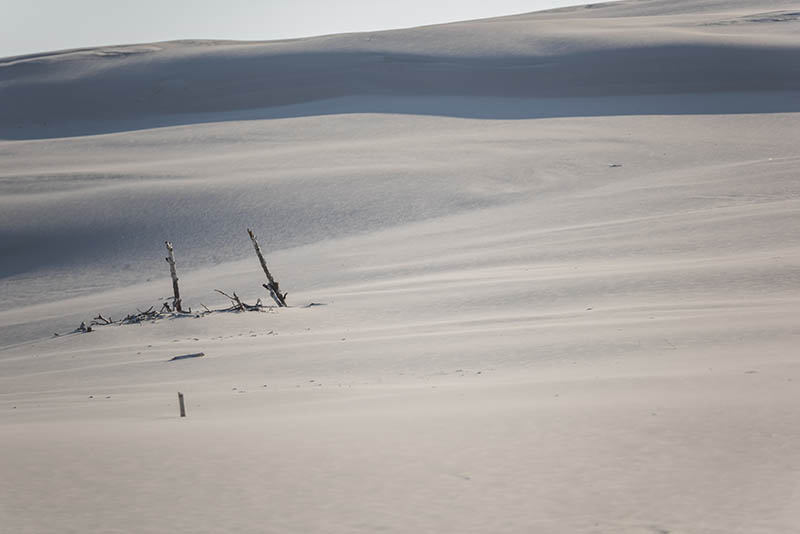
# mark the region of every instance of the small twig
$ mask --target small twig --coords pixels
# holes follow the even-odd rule
[[[100,314],[98,314],[98,316],[93,319],[90,324],[90,326],[101,325],[105,325],[112,324],[113,320],[107,319]]]
[[[214,291],[219,293],[231,300],[233,301],[234,300],[233,297],[218,289],[214,289]]]
[[[232,296],[216,288],[215,291],[225,296],[230,299],[233,304],[233,308],[242,311],[247,311],[247,309],[251,307],[243,303],[236,293],[234,292]]]

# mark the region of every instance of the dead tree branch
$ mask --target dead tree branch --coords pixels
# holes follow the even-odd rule
[[[92,326],[99,325],[106,325],[111,324],[114,322],[110,319],[104,318],[101,314],[97,314],[99,315],[93,319],[90,324]]]
[[[178,313],[183,313],[181,300],[178,283],[178,279],[176,271],[176,266],[174,256],[173,245],[170,241],[166,241],[165,243],[168,253],[168,257],[164,259],[169,263],[172,280],[174,296],[174,308]]]
[[[250,305],[242,301],[238,295],[234,292],[230,295],[218,289],[213,290],[230,299],[232,304],[231,307],[223,310],[216,310],[219,311],[232,311],[236,310],[241,311],[264,311],[268,309],[267,307],[263,306],[260,299],[258,299],[255,305]],[[210,314],[212,312],[206,308]]]
[[[287,307],[285,300],[287,293],[281,294],[278,282],[275,281],[269,270],[256,237],[251,229],[247,229],[249,235],[263,270],[268,280],[268,283],[263,285],[268,291],[279,307]]]

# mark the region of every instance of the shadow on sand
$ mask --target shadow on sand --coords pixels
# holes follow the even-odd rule
[[[69,62],[28,59],[0,64],[0,139],[40,139],[98,134],[212,122],[270,119],[353,113],[390,113],[501,120],[594,116],[768,113],[800,111],[800,54],[795,47],[696,45],[647,46],[585,52],[556,56],[458,57],[362,52],[276,54],[261,50],[239,55],[222,47],[206,54],[185,54],[147,60],[137,57],[87,57],[77,62],[87,69],[80,75],[68,76]]]

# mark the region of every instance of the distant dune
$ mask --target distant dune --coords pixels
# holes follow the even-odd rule
[[[106,129],[110,120],[138,118],[158,126],[160,115],[258,109],[354,96],[574,97],[799,90],[800,66],[796,2],[624,1],[612,4],[580,7],[516,16],[395,31],[341,35],[273,42],[186,41],[65,51],[0,60],[0,135],[11,139],[58,135],[63,121],[103,121],[83,128],[86,133]]]

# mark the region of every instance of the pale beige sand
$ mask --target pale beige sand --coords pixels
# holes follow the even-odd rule
[[[146,45],[141,55],[98,57],[98,50],[6,61],[0,76],[0,114],[0,245],[2,252],[0,335],[0,530],[11,532],[175,532],[788,533],[800,522],[800,368],[796,348],[800,332],[800,185],[797,174],[800,107],[796,2],[620,2],[612,5],[369,35],[339,36],[282,43]],[[293,308],[262,314],[219,314],[50,338],[99,313],[114,315],[151,305],[171,291],[162,240],[174,240],[185,300],[195,308],[222,303],[212,289],[234,290],[251,302],[264,295],[259,268],[243,228],[254,226]],[[178,64],[202,70],[203,61],[231,66],[218,87],[198,82],[176,98],[161,74]],[[399,68],[416,83],[436,79],[424,92],[378,75],[367,61],[372,45],[401,56]],[[549,58],[546,74],[512,80],[508,57]],[[326,75],[312,68],[319,53],[352,51],[359,67],[344,70],[341,56]],[[242,100],[251,67],[260,64],[276,86]],[[288,105],[316,76],[325,99]],[[456,73],[502,81],[462,86]],[[189,417],[178,418],[176,391],[187,394]],[[457,65],[412,61],[412,56],[447,56]],[[206,357],[167,363],[172,356],[200,351]],[[168,88],[131,105],[155,83]],[[341,95],[327,90],[350,76]],[[283,67],[306,81],[280,77]]]

